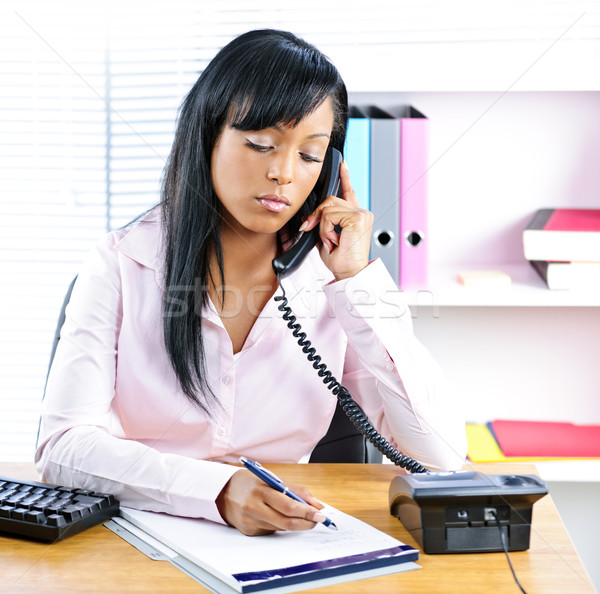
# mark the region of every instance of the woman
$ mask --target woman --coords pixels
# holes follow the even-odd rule
[[[347,387],[379,430],[405,452],[431,468],[459,467],[465,453],[464,424],[434,362],[412,334],[410,313],[381,261],[368,262],[373,215],[359,208],[345,164],[340,169],[342,199],[331,196],[318,206],[312,193],[328,146],[343,148],[347,118],[347,93],[336,68],[315,48],[287,32],[267,30],[245,33],[223,48],[206,68],[183,103],[159,205],[137,221],[100,241],[78,276],[48,382],[42,416],[42,432],[35,462],[46,481],[112,493],[126,506],[229,523],[247,534],[306,529],[322,519],[321,504],[304,489],[297,487],[310,505],[301,504],[267,487],[246,470],[234,465],[242,454],[265,463],[305,461],[330,424],[336,401],[299,348],[274,300],[278,286],[271,262],[303,232],[319,226],[320,244],[283,282],[292,310],[332,373]]]

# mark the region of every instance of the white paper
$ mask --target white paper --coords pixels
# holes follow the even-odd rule
[[[239,585],[232,574],[282,568],[396,547],[405,544],[367,524],[332,507],[327,507],[322,510],[338,527],[337,532],[319,524],[311,531],[279,532],[269,535],[254,537],[245,536],[234,528],[204,520],[179,517],[122,507],[120,513],[127,520],[181,555],[235,587]]]

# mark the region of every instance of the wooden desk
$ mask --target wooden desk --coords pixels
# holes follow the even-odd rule
[[[101,525],[57,543],[48,545],[0,536],[0,592],[21,593],[25,592],[50,594],[67,592],[98,593],[126,592],[179,594],[205,591],[203,587],[165,561],[153,561]],[[426,555],[421,553],[418,563],[423,569],[311,590],[317,594],[392,592],[427,594],[456,592],[460,594],[518,592],[509,569],[504,553],[453,555]],[[314,495],[345,512],[355,516],[406,543],[418,548],[416,543],[397,519],[390,515],[388,509],[388,487],[397,470],[391,465],[346,465],[311,464],[307,465],[273,465],[269,467],[286,480],[308,486]],[[529,594],[595,592],[549,495],[534,504],[531,543],[529,551],[511,553],[511,559],[519,580]],[[481,464],[473,467],[491,473],[536,473],[532,465],[501,464],[485,465]],[[0,463],[0,475],[22,478],[37,479],[32,465]]]

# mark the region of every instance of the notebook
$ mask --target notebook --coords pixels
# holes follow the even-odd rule
[[[249,537],[230,527],[200,519],[185,518],[121,507],[120,517],[114,518],[107,526],[151,557],[166,559],[215,592],[291,592],[324,585],[416,569],[419,551],[363,522],[332,507],[327,507],[322,510],[338,527],[337,532],[318,524],[313,530],[296,532],[281,532],[259,537]]]

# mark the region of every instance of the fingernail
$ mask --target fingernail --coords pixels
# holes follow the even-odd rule
[[[323,522],[326,520],[326,516],[323,514],[319,512],[317,512],[313,514],[313,521],[319,523]]]
[[[308,224],[308,221],[304,221],[306,222],[303,222],[299,229],[300,232],[304,231],[306,228]]]

